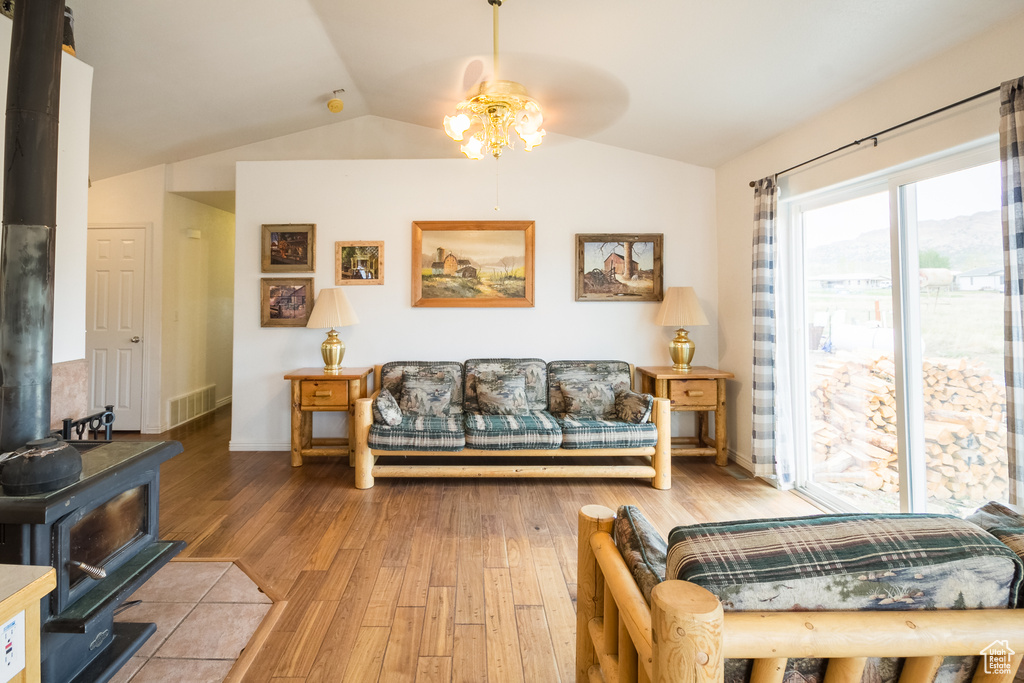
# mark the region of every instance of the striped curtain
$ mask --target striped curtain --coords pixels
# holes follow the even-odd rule
[[[752,462],[755,476],[775,476],[781,486],[789,486],[792,482],[792,471],[787,465],[779,466],[777,434],[778,422],[776,411],[776,302],[775,271],[776,257],[775,244],[777,201],[776,177],[772,176],[755,182],[755,199],[752,266],[753,278],[753,308],[752,427]]]
[[[1005,306],[1004,359],[1007,412],[1007,445],[1009,476],[1009,499],[1012,504],[1024,504],[1024,203],[1022,199],[1022,159],[1024,152],[1024,77],[1002,83],[1000,106],[1000,149],[1002,180],[1002,211],[1005,279]]]

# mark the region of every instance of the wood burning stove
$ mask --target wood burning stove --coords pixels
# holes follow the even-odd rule
[[[114,610],[134,591],[185,546],[181,541],[158,541],[159,465],[183,450],[179,442],[114,442],[74,442],[82,454],[82,478],[77,482],[53,492],[17,497],[0,495],[0,563],[50,565],[57,570],[57,588],[41,604],[41,680],[50,683],[106,682],[157,628],[152,624],[113,623]]]

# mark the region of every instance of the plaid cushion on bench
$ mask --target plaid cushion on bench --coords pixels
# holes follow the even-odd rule
[[[462,416],[452,417],[437,417],[405,416],[399,425],[393,426],[373,423],[369,429],[368,444],[371,449],[391,451],[417,450],[430,451],[459,451],[465,447],[465,437],[462,422]]]
[[[973,524],[950,516],[909,514],[847,515],[840,514],[775,520],[756,520],[677,527],[670,532],[666,575],[703,585],[736,610],[771,610],[804,609],[829,610],[1005,607],[1015,605],[1021,590],[1024,564],[1009,548]]]
[[[973,524],[953,517],[936,515],[892,514],[884,515],[825,515],[812,517],[716,523],[673,528],[670,534],[666,576],[698,583],[719,597],[726,611],[916,610],[923,609],[1005,608],[1014,606],[1020,593],[1024,564],[1009,548]],[[935,679],[936,683],[952,683],[969,679],[978,658],[947,657]],[[899,659],[870,657],[862,681],[896,683],[900,669]],[[824,660],[792,659],[787,663],[786,679],[798,673],[804,683],[821,683],[824,675]],[[749,681],[750,660],[726,660],[725,683]]]
[[[993,535],[1006,545],[1024,560],[1024,516],[1008,507],[997,502],[993,501],[981,507],[965,519],[984,529]],[[1022,590],[1021,601],[1018,605],[1024,608],[1024,590]]]
[[[556,449],[562,445],[562,433],[555,418],[545,411],[534,411],[527,415],[497,415],[465,414],[465,442],[469,447],[489,450],[542,449]]]
[[[635,424],[616,420],[594,419],[567,415],[557,420],[562,432],[562,447],[568,449],[609,448],[632,448],[653,447],[657,442],[657,426],[650,422]]]

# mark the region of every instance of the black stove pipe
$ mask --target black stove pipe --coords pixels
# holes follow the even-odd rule
[[[54,275],[59,94],[65,0],[21,0],[15,5],[8,85],[4,158],[3,216],[0,261],[0,452],[10,451],[49,434],[50,402],[52,372]]]

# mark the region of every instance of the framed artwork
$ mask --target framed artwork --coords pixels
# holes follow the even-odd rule
[[[262,224],[261,271],[265,273],[282,272],[315,272],[315,224]]]
[[[304,327],[308,320],[315,301],[313,278],[261,278],[261,327]]]
[[[418,307],[532,307],[534,303],[534,223],[530,221],[420,221],[412,223],[412,305]]]
[[[576,301],[661,301],[663,297],[662,234],[632,234],[611,233],[607,234],[576,234]]]
[[[379,285],[384,283],[384,243],[380,241],[356,241],[342,242],[335,242],[335,285]]]

